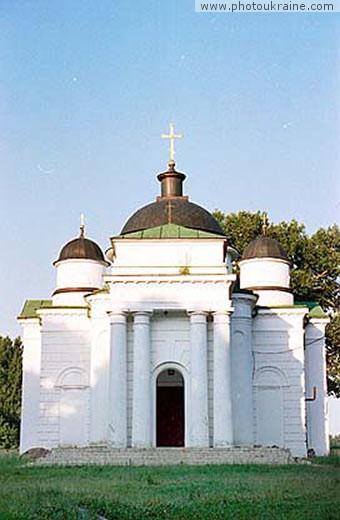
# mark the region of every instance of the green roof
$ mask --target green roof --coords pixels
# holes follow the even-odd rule
[[[38,316],[36,312],[38,309],[49,308],[47,307],[52,307],[52,300],[26,300],[24,304],[23,308],[18,318],[38,318]]]
[[[328,316],[322,308],[318,305],[315,305],[312,310],[310,310],[309,314],[310,318],[320,319],[321,318],[327,318]]]
[[[314,301],[297,301],[296,304],[298,306],[304,306],[308,307],[309,310],[311,310],[315,307],[319,305],[319,303]]]
[[[304,301],[306,302],[297,302],[297,305],[303,305],[307,307],[308,307],[309,313],[309,317],[312,318],[327,318],[328,316],[326,312],[321,307],[318,302]]]
[[[164,225],[139,231],[138,231],[115,237],[121,239],[176,239],[181,238],[196,239],[198,238],[209,239],[220,238],[218,239],[226,238],[221,235],[216,234],[209,232],[196,229],[189,228],[169,223]]]

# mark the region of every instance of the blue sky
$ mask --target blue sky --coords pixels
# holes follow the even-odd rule
[[[211,210],[217,208],[226,212],[267,210],[273,221],[297,219],[305,223],[309,232],[336,222],[339,209],[339,14],[202,14],[194,12],[194,0],[103,0],[99,2],[74,0],[3,0],[0,4],[0,179],[2,236],[0,310],[0,333],[13,335],[21,332],[14,319],[26,298],[48,298],[53,290],[55,273],[52,264],[63,244],[78,234],[79,213],[85,212],[88,235],[106,249],[109,245],[109,237],[119,232],[128,216],[140,206],[154,199],[160,190],[154,174],[167,168],[168,144],[159,138],[172,118],[184,138],[177,145],[177,168],[187,174],[186,191],[192,200]]]

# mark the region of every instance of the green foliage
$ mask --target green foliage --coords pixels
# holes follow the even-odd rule
[[[138,520],[145,519],[180,520],[261,519],[330,520],[338,518],[340,504],[339,469],[335,464],[335,458],[317,459],[323,464],[278,466],[212,466],[132,467],[94,466],[72,467],[32,467],[14,458],[0,457],[0,519],[49,520],[98,519],[100,515],[109,520]]]
[[[326,328],[326,347],[327,365],[327,369],[328,389],[330,393],[339,397],[340,379],[340,313],[336,313],[332,318],[330,322]]]
[[[255,238],[261,234],[262,220],[261,212],[252,213],[245,211],[241,211],[238,213],[225,214],[219,210],[215,210],[212,214],[218,220],[225,231],[229,242],[241,254],[247,245]]]
[[[336,435],[333,435],[335,436],[330,435],[330,449],[335,448],[340,450],[340,434]]]
[[[293,220],[289,222],[271,223],[267,229],[267,235],[279,241],[283,246],[289,258],[291,266],[291,286],[296,302],[306,301],[317,302],[331,315],[331,321],[326,330],[328,389],[330,393],[340,397],[340,290],[339,282],[340,274],[340,227],[334,224],[326,229],[320,228],[312,236],[308,236],[304,225]],[[213,214],[223,227],[231,245],[235,247],[241,256],[247,244],[261,234],[262,220],[260,210],[254,213],[243,211],[237,213],[225,214],[217,209]]]
[[[21,397],[22,367],[22,344],[20,338],[16,338],[13,342],[9,337],[0,337],[0,448],[10,448],[17,447],[19,442],[20,415]]]

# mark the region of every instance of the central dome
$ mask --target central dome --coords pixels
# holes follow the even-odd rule
[[[188,198],[182,195],[182,185],[185,178],[184,174],[176,171],[174,162],[170,162],[168,171],[158,175],[158,179],[161,183],[161,196],[157,198],[156,202],[148,204],[135,212],[128,220],[121,231],[121,235],[123,235],[168,224],[174,224],[180,226],[197,230],[205,231],[219,235],[225,236],[225,233],[216,219],[206,210],[200,206],[189,201]]]

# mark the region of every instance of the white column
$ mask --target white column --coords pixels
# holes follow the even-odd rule
[[[134,333],[133,370],[133,401],[132,424],[132,447],[147,448],[151,447],[152,441],[151,401],[151,388],[150,365],[151,346],[150,337],[150,317],[151,313],[145,312],[136,312],[134,316],[134,325],[133,329]]]
[[[253,375],[254,365],[252,349],[252,313],[256,300],[256,296],[245,293],[237,293],[233,295],[233,306],[234,310],[231,320],[232,339],[231,358],[231,377],[233,413],[233,421],[234,443],[237,445],[254,445],[253,430]]]
[[[313,395],[313,386],[316,390],[315,400],[307,401],[306,405],[307,411],[307,426],[308,448],[314,449],[316,455],[321,456],[328,455],[329,451],[328,421],[327,404],[326,360],[325,349],[325,328],[329,320],[320,318],[321,319],[311,319],[306,328],[305,334],[306,392],[306,397],[310,399]]]
[[[124,312],[112,312],[110,315],[110,327],[111,331],[110,350],[110,370],[109,393],[109,427],[108,438],[109,442],[113,447],[120,448],[127,446],[127,345],[126,316]]]
[[[189,312],[190,320],[190,346],[191,354],[190,377],[191,382],[190,431],[190,446],[195,447],[209,447],[209,432],[208,409],[208,377],[207,354],[207,320],[205,312]]]
[[[214,447],[232,446],[233,442],[232,408],[231,387],[231,373],[230,350],[230,312],[225,311],[223,312],[215,312],[213,325],[214,335],[214,388],[213,395],[214,403],[213,407],[214,413]]]

